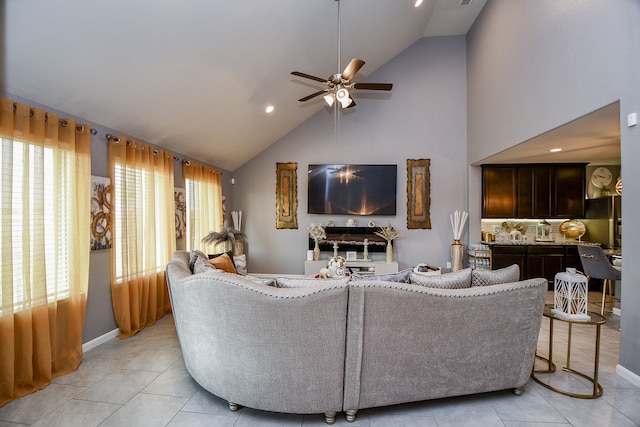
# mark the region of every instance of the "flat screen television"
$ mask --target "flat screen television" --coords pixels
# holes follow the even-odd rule
[[[308,214],[360,215],[367,216],[374,215],[396,215],[396,201],[397,165],[387,164],[318,164],[308,166]]]

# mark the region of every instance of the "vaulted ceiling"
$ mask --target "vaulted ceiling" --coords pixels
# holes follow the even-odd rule
[[[163,0],[55,0],[6,0],[0,15],[4,28],[0,67],[0,88],[11,94],[36,102],[227,170],[233,171],[299,125],[325,105],[322,96],[303,104],[296,100],[321,88],[314,82],[289,75],[294,70],[322,77],[337,73],[355,56],[367,62],[353,80],[362,83],[378,68],[422,37],[466,34],[487,0],[473,0],[470,5],[460,6],[460,0],[427,0],[417,9],[411,0],[256,0],[245,1]],[[271,115],[264,112],[268,104],[275,108]],[[338,9],[340,20],[340,46],[338,42]]]

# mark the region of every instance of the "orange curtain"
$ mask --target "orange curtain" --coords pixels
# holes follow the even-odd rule
[[[71,119],[59,120],[57,115],[0,97],[0,133],[2,148],[0,155],[1,244],[0,335],[0,405],[45,387],[53,378],[74,371],[82,360],[82,340],[88,284],[90,244],[90,185],[91,181],[90,134],[89,125],[78,125]]]
[[[130,337],[145,327],[153,324],[171,309],[165,281],[165,268],[175,250],[175,218],[173,156],[169,153],[119,136],[109,140],[109,157],[111,178],[112,222],[111,285],[114,316],[121,332],[119,338]]]
[[[194,161],[183,162],[183,172],[186,188],[186,202],[187,208],[185,238],[186,250],[199,249],[205,250],[200,240],[212,231],[220,231],[223,222],[221,171]]]

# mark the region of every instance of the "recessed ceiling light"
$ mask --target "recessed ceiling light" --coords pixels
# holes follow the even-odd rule
[[[553,152],[553,153],[562,151],[562,148],[553,148],[548,151],[552,152]]]
[[[269,105],[270,106],[267,106],[265,111],[267,112],[265,113],[270,113],[274,111],[274,107],[273,105]]]
[[[414,4],[414,8],[415,6],[416,8],[420,6],[423,2],[423,0],[415,0]]]

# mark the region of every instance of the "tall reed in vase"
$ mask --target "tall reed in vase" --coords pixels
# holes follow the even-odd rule
[[[464,245],[461,244],[461,237],[469,214],[465,211],[461,212],[457,210],[452,214],[450,215],[450,219],[452,227],[454,242],[451,246],[451,259],[452,271],[457,271],[463,269],[464,259]]]

